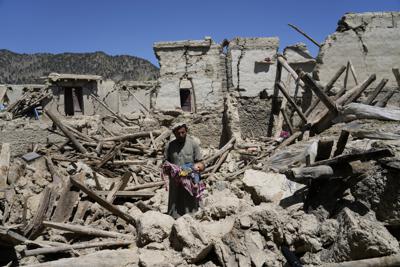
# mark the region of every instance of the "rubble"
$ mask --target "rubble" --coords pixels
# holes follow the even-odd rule
[[[400,198],[399,194],[400,146],[399,106],[389,100],[400,86],[398,65],[366,75],[356,60],[325,61],[318,68],[321,81],[310,75],[315,62],[304,45],[299,44],[286,48],[284,56],[277,53],[278,38],[238,38],[219,45],[210,40],[155,43],[155,51],[161,63],[161,76],[159,82],[122,82],[106,96],[101,85],[101,96],[90,91],[102,77],[53,74],[47,78],[68,84],[81,82],[95,113],[97,106],[103,110],[92,116],[84,112],[65,117],[53,108],[62,102],[57,98],[48,105],[41,98],[49,93],[45,88],[25,94],[21,99],[8,106],[8,112],[15,116],[0,119],[0,263],[5,265],[50,266],[236,266],[362,266],[367,259],[376,264],[387,262],[393,266],[398,263],[399,247]],[[192,134],[200,140],[206,169],[201,175],[207,186],[198,211],[175,219],[166,214],[168,199],[167,185],[160,174],[165,146],[172,138],[170,128],[177,121],[186,121]],[[366,28],[372,33],[386,23],[388,14],[347,15],[340,23],[337,36],[355,34],[363,34]],[[118,90],[121,95],[128,93],[136,102],[135,113],[126,106],[109,102]],[[179,90],[189,90],[196,99],[191,107],[179,104]],[[144,94],[150,87],[159,90],[155,106]],[[43,112],[36,121],[29,117],[30,110],[44,106]],[[320,58],[329,54],[326,44],[321,46]],[[393,91],[388,85],[388,80],[397,84]],[[383,79],[374,87],[375,79]],[[50,90],[57,90],[51,82]]]

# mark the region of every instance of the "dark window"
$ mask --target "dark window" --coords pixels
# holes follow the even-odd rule
[[[188,89],[180,89],[180,97],[181,107],[183,111],[191,112],[192,111],[191,104],[191,91]]]

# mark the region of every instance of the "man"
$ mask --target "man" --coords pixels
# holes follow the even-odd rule
[[[170,142],[165,149],[165,159],[169,162],[181,166],[187,163],[192,163],[201,162],[202,158],[199,145],[194,141],[192,137],[187,136],[188,128],[185,123],[177,123],[172,129],[176,139]],[[170,178],[169,183],[168,214],[175,218],[177,218],[185,214],[197,211],[199,205],[198,200],[187,192],[183,187],[178,185],[174,180]]]

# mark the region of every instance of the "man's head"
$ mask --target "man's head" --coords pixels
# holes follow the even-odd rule
[[[173,126],[172,130],[177,140],[181,142],[185,141],[188,129],[187,125],[184,123],[179,123]]]

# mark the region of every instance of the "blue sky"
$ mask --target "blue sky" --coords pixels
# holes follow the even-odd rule
[[[183,0],[47,0],[0,0],[0,49],[7,49],[20,53],[50,52],[48,53],[103,51],[112,55],[127,54],[147,59],[158,66],[152,47],[153,42],[192,39],[202,39],[206,36],[211,36],[216,42],[220,42],[225,38],[230,39],[236,36],[249,37],[257,37],[278,36],[281,41],[281,51],[285,46],[299,42],[305,42],[313,54],[317,53],[317,47],[286,25],[290,23],[295,24],[319,42],[323,42],[327,35],[335,31],[338,20],[347,12],[390,11],[400,11],[400,0],[285,0],[270,1],[252,0],[247,1],[227,0],[203,0],[199,1]]]

